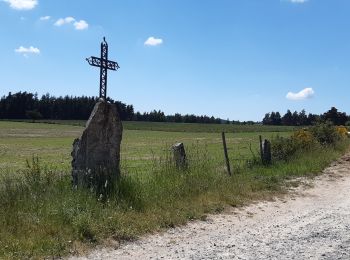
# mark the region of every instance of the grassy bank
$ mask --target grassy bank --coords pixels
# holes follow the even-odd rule
[[[68,172],[47,167],[34,159],[30,161],[26,169],[14,174],[2,174],[0,182],[0,258],[40,258],[46,256],[59,256],[81,250],[85,247],[99,243],[108,238],[116,240],[131,239],[146,233],[182,224],[191,219],[205,219],[208,213],[219,212],[229,205],[238,206],[260,199],[268,199],[285,192],[285,180],[298,176],[312,176],[318,173],[332,161],[345,152],[349,145],[348,139],[334,146],[321,147],[301,153],[297,153],[286,161],[280,161],[270,166],[264,166],[252,160],[247,165],[236,169],[236,174],[231,177],[227,176],[222,164],[218,164],[211,151],[202,147],[194,146],[188,149],[189,167],[186,171],[178,171],[174,166],[167,151],[161,156],[152,160],[151,166],[147,172],[130,167],[125,167],[117,189],[105,203],[98,201],[94,195],[88,192],[72,190]]]

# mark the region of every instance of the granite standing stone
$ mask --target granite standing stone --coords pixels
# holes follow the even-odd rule
[[[271,164],[272,157],[271,152],[271,142],[265,139],[263,143],[263,148],[262,146],[263,152],[263,163],[267,165],[270,164]]]
[[[175,164],[178,169],[185,169],[187,166],[186,154],[184,144],[182,143],[177,143],[172,146],[172,149],[174,157]]]
[[[107,180],[115,180],[120,174],[120,146],[122,138],[122,131],[123,129],[121,121],[115,105],[101,100],[95,106],[86,125],[81,137],[73,141],[72,162],[72,173],[73,185],[76,187],[87,187],[89,188],[98,186],[95,182],[102,179],[105,183],[103,185],[107,186]],[[107,173],[109,175],[102,178],[99,175]]]

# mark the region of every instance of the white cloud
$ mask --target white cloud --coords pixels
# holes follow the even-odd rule
[[[77,21],[74,17],[67,17],[65,18],[61,18],[57,20],[54,24],[56,26],[61,26],[67,24],[73,24],[76,30],[83,30],[88,29],[88,23],[84,20]]]
[[[144,45],[149,46],[154,46],[161,45],[163,43],[163,39],[159,38],[149,37],[144,43]]]
[[[74,22],[74,26],[76,30],[83,30],[88,29],[88,25],[89,26],[87,22],[85,20],[82,20]]]
[[[286,96],[287,99],[296,101],[297,100],[303,100],[307,99],[312,98],[315,92],[314,91],[312,88],[306,88],[297,93],[289,92],[288,93]]]
[[[31,46],[27,48],[26,47],[20,46],[19,48],[15,49],[15,52],[18,53],[23,54],[24,57],[28,58],[28,55],[31,54],[36,54],[36,55],[40,54],[40,50],[38,48]]]
[[[54,25],[57,26],[61,26],[65,24],[69,24],[73,22],[75,22],[75,18],[71,17],[67,17],[65,18],[61,18],[56,21]]]
[[[39,20],[43,21],[50,20],[51,17],[49,16],[44,16],[39,18],[41,19]]]
[[[2,0],[5,2],[9,3],[10,7],[14,9],[21,10],[29,10],[35,8],[35,7],[38,3],[38,0]]]
[[[298,4],[302,4],[307,2],[309,0],[286,0],[289,2]]]

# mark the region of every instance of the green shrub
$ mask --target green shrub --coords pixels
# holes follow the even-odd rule
[[[330,145],[335,144],[339,141],[341,140],[341,135],[337,132],[336,127],[328,123],[326,124],[321,124],[311,127],[310,130],[312,134],[321,145]]]
[[[298,130],[293,133],[291,137],[283,138],[278,136],[272,139],[272,156],[273,160],[277,161],[282,160],[286,160],[290,158],[295,154],[299,152],[304,152],[313,149],[315,150],[321,146],[328,146],[330,145],[337,146],[340,140],[341,140],[346,136],[344,133],[344,127],[336,127],[330,124],[319,124],[308,129],[304,129]]]
[[[271,144],[271,146],[272,160],[277,161],[282,160],[286,160],[292,156],[298,149],[297,143],[291,138],[281,137],[277,136],[277,137],[272,139]]]

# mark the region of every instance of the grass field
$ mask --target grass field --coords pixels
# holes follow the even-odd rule
[[[242,159],[246,159],[251,157],[250,144],[255,154],[258,150],[258,136],[260,134],[267,138],[276,135],[285,136],[290,134],[292,128],[288,127],[248,126],[237,127],[239,126],[191,124],[186,124],[130,122],[125,122],[122,145],[122,166],[140,171],[147,171],[153,162],[170,150],[171,145],[182,141],[189,150],[197,149],[201,150],[206,149],[219,163],[223,163],[223,155],[221,135],[221,131],[231,129],[226,136],[229,151],[229,155],[233,162]],[[54,124],[0,121],[0,165],[1,169],[11,171],[25,167],[26,159],[30,159],[33,155],[39,156],[42,162],[52,168],[63,170],[68,170],[70,167],[72,143],[75,138],[79,137],[84,128],[75,121],[65,121]],[[250,129],[250,131],[244,132],[244,129]]]
[[[207,133],[202,125],[188,125],[185,131],[169,131],[174,124],[155,124],[156,131],[151,131],[152,124],[131,122],[132,126],[126,124],[122,144],[122,178],[118,181],[117,189],[105,203],[97,200],[94,194],[83,190],[73,190],[70,181],[70,155],[73,140],[81,134],[83,127],[69,122],[62,124],[50,124],[0,121],[0,259],[40,259],[46,257],[57,257],[79,252],[97,244],[117,240],[132,239],[143,234],[183,224],[192,219],[205,219],[208,214],[222,211],[226,206],[240,206],[256,200],[269,199],[282,194],[286,191],[286,185],[296,185],[292,178],[298,176],[313,176],[348,149],[349,140],[344,140],[336,146],[323,147],[317,146],[313,149],[295,155],[287,161],[279,161],[270,166],[265,166],[256,161],[251,164],[241,164],[258,152],[258,135],[262,134],[266,139],[275,135],[288,136],[292,133],[290,128],[263,127],[260,132],[257,126],[249,132],[237,131],[228,131],[227,140],[231,162],[236,173],[231,177],[225,173],[221,136],[222,125],[209,125]],[[180,171],[173,166],[169,160],[169,147],[176,142],[185,142],[190,165],[186,171]],[[31,159],[34,155],[39,157],[39,163]],[[25,164],[29,159],[29,167]]]
[[[252,132],[288,132],[292,131],[298,127],[292,126],[269,126],[257,124],[251,125],[244,125],[222,124],[211,124],[189,123],[175,123],[153,122],[124,121],[123,123],[124,129],[129,130],[147,130],[156,131],[179,132],[192,132],[219,133],[223,131],[229,133]],[[43,123],[65,125],[84,126],[86,122],[85,120],[37,120],[36,123]],[[32,121],[28,119],[22,119],[20,120],[10,120],[13,122],[27,122],[32,123]]]

